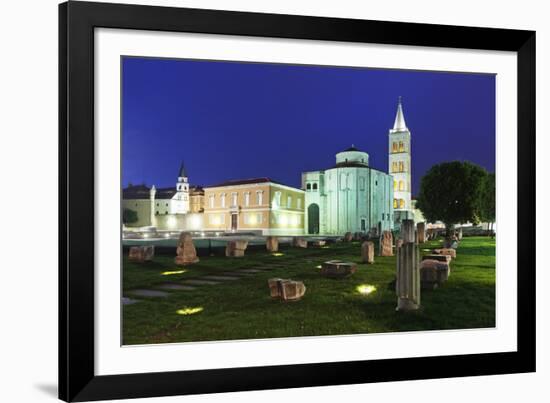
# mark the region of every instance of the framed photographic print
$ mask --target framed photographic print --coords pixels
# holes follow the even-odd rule
[[[83,2],[60,4],[60,109],[60,317],[59,398],[79,401],[526,372],[535,371],[535,32],[527,31]]]

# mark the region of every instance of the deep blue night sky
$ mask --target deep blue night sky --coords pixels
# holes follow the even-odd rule
[[[421,176],[435,163],[454,160],[468,160],[495,172],[495,77],[490,75],[348,68],[136,58],[123,58],[123,185],[144,183],[161,187],[174,185],[180,163],[184,159],[191,183],[205,186],[232,179],[240,179],[265,176],[296,187],[300,186],[301,172],[331,167],[335,161],[335,154],[353,144],[370,155],[370,166],[387,172],[388,130],[393,126],[398,96],[402,95],[405,119],[412,136],[412,159],[413,195],[417,193]]]

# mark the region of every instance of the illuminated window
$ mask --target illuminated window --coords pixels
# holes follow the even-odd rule
[[[236,206],[237,204],[237,193],[232,193],[232,203],[231,201],[232,206]]]
[[[246,191],[244,200],[245,206],[249,206],[250,202],[250,192],[247,192]]]
[[[226,195],[227,194],[223,193],[221,195],[221,207],[224,208],[225,208],[226,202]]]
[[[394,152],[394,153],[398,151],[398,146],[397,142],[393,142],[392,145],[392,152]]]
[[[399,181],[399,191],[404,191],[404,181]]]
[[[392,165],[392,172],[398,172],[398,164],[397,162],[393,162]]]
[[[281,205],[281,192],[276,190],[274,199],[273,201],[274,207],[280,207]]]
[[[398,206],[398,202],[397,199],[394,199],[393,202],[393,206],[395,210]]]
[[[398,189],[398,181],[394,180],[394,191],[397,191]]]
[[[287,196],[287,208],[291,208],[292,206],[292,198],[291,196]]]
[[[399,144],[399,152],[404,152],[404,145],[402,141],[400,141]]]
[[[297,209],[301,209],[301,198],[298,198],[297,201]]]
[[[214,208],[215,197],[216,196],[212,195],[210,196],[209,197],[209,202],[210,208]]]
[[[263,191],[257,191],[256,193],[257,205],[262,205],[263,203]]]
[[[400,161],[399,164],[399,172],[404,172],[404,162]]]
[[[400,209],[404,209],[405,207],[405,203],[404,199],[400,199]]]

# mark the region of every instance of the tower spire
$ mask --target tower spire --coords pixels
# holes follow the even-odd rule
[[[186,172],[185,166],[183,161],[182,160],[179,171],[179,175],[177,176],[182,177],[187,177]]]
[[[398,105],[393,130],[396,131],[401,131],[408,130],[406,125],[402,107],[402,98],[400,95],[398,98]]]

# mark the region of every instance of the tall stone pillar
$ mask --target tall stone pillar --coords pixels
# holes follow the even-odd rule
[[[411,242],[414,243],[415,241],[415,227],[414,220],[408,219],[406,219],[401,222],[401,232],[400,237],[403,241],[404,244]]]
[[[409,242],[403,244],[397,251],[397,275],[396,282],[397,304],[396,311],[408,311],[417,310],[420,306],[421,279],[420,276],[420,259],[418,246],[413,242]]]
[[[417,225],[417,240],[419,244],[426,242],[426,223],[424,222],[419,222]]]

